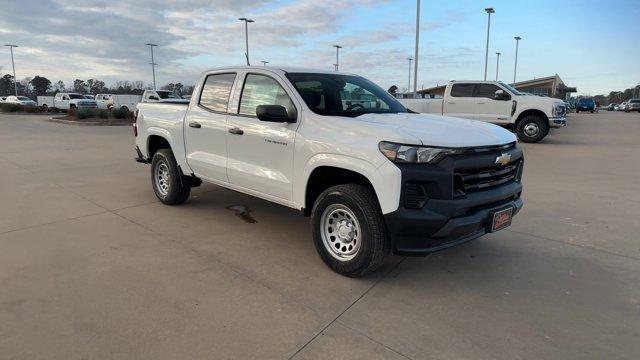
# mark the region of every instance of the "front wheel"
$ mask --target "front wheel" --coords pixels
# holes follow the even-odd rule
[[[545,120],[538,116],[534,115],[528,115],[519,121],[516,130],[518,137],[521,141],[529,143],[535,143],[540,141],[547,135],[549,131],[549,127]]]
[[[161,149],[154,154],[151,165],[151,178],[155,196],[163,203],[169,205],[176,205],[185,202],[188,198],[190,193],[191,187],[186,184],[182,179],[182,174],[177,164],[171,149]]]
[[[384,263],[384,259],[389,250],[389,243],[385,230],[384,223],[377,199],[373,191],[363,185],[355,184],[345,184],[331,187],[323,192],[316,201],[312,210],[312,231],[314,244],[322,260],[332,269],[342,275],[353,277],[359,277],[375,271]]]

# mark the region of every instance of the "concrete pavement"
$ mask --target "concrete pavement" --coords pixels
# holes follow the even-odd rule
[[[361,280],[342,277],[329,270],[317,256],[310,237],[309,221],[293,210],[210,185],[195,188],[189,201],[182,206],[168,207],[157,202],[151,190],[148,167],[133,162],[133,136],[130,127],[82,127],[45,122],[43,117],[0,115],[0,359],[182,359],[223,358],[476,359],[637,359],[640,354],[640,191],[640,113],[571,114],[568,127],[553,131],[541,144],[525,144],[525,207],[509,229],[425,258],[390,257],[381,272]],[[226,207],[242,204],[250,208],[257,224],[246,223]]]

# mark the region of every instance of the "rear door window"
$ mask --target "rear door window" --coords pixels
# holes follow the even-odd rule
[[[475,84],[453,84],[451,91],[451,96],[454,97],[473,97],[474,87],[475,89]]]
[[[199,102],[199,105],[209,110],[221,112],[226,112],[227,110],[230,94],[236,75],[235,73],[227,73],[225,74],[216,74],[208,75],[203,86]]]

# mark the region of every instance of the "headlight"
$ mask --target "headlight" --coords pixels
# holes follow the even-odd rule
[[[390,161],[400,163],[436,163],[448,156],[465,153],[463,149],[444,148],[408,145],[404,145],[388,142],[379,142],[379,149],[385,157],[387,157]]]
[[[556,117],[564,115],[566,110],[564,104],[560,103],[554,103],[553,106],[552,110],[554,117]]]

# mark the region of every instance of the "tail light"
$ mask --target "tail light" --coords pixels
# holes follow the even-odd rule
[[[139,110],[137,108],[135,112],[134,111],[134,115],[133,119],[134,121],[132,125],[135,138],[138,134],[137,122],[138,114]]]

